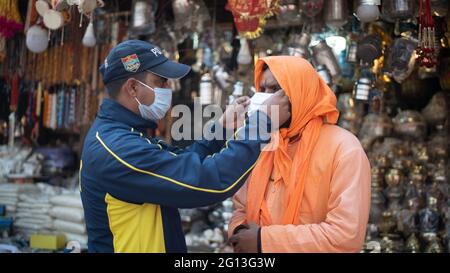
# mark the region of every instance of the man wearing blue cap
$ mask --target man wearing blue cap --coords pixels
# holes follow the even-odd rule
[[[283,92],[279,92],[266,102],[269,110],[256,112],[260,119],[247,119],[243,126],[236,131],[233,138],[227,141],[218,139],[197,141],[185,150],[170,146],[159,139],[146,137],[146,128],[156,128],[156,122],[164,117],[171,105],[172,92],[168,87],[167,79],[180,79],[189,72],[191,67],[168,60],[157,47],[146,42],[135,40],[128,40],[114,47],[100,68],[109,97],[103,101],[97,117],[86,136],[81,157],[79,178],[88,236],[88,248],[90,252],[183,252],[187,251],[178,208],[190,208],[213,204],[232,196],[242,185],[258,159],[262,145],[269,141],[272,128],[270,105],[280,105],[279,124],[283,124],[289,117],[288,99]],[[219,126],[226,127],[225,118],[222,118],[209,129],[212,134]],[[250,138],[250,131],[259,131],[257,137]],[[244,99],[239,102],[244,106],[249,102]]]

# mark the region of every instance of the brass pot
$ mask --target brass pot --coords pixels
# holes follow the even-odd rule
[[[385,176],[385,180],[388,185],[393,187],[396,186],[400,185],[403,179],[403,175],[399,169],[396,169],[392,168],[388,170]]]

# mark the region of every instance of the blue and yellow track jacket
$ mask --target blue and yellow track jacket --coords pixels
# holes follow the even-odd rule
[[[186,252],[187,250],[178,208],[190,208],[214,204],[232,196],[244,183],[248,174],[255,165],[260,153],[261,145],[268,142],[270,129],[270,120],[262,112],[257,112],[263,119],[247,119],[245,125],[236,131],[233,138],[227,141],[217,140],[200,140],[185,149],[179,149],[168,145],[162,141],[155,138],[150,139],[145,135],[146,128],[157,126],[133,113],[113,100],[105,99],[93,124],[85,138],[81,158],[79,175],[81,196],[84,209],[88,238],[88,248],[90,252]],[[264,127],[255,138],[249,138],[249,130],[258,131],[259,126]],[[215,126],[210,126],[213,131]]]

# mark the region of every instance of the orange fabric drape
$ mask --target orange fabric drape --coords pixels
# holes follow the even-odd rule
[[[305,181],[309,167],[310,159],[324,121],[334,125],[338,119],[339,113],[336,107],[336,97],[333,92],[321,78],[309,62],[302,58],[291,56],[275,56],[258,59],[255,70],[255,86],[258,91],[262,73],[263,64],[267,64],[270,70],[291,101],[291,122],[289,128],[280,129],[277,136],[272,138],[270,145],[278,145],[277,149],[263,151],[257,164],[250,177],[248,186],[247,221],[252,221],[262,226],[273,225],[264,197],[271,173],[275,171],[278,175],[275,179],[286,184],[288,196],[284,199],[286,209],[281,223],[275,224],[299,224],[299,211],[302,200]],[[289,139],[298,135],[301,136],[293,158],[287,154]]]

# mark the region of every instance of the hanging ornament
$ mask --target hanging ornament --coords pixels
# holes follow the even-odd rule
[[[105,4],[104,4],[103,0],[75,0],[68,2],[68,5],[74,5],[72,4],[78,5],[78,9],[81,15],[80,18],[80,27],[82,26],[83,20],[84,15],[90,17],[93,12],[94,12],[96,8],[100,8],[104,7]]]
[[[340,77],[341,73],[341,70],[337,59],[331,47],[327,44],[325,40],[321,40],[318,44],[312,47],[313,56],[313,60],[315,65],[321,65],[325,66],[331,75],[333,79],[332,78],[333,81]]]
[[[175,30],[176,29],[181,29],[185,28],[190,29],[192,28],[192,23],[194,19],[193,17],[195,9],[196,9],[192,0],[174,0],[172,3],[172,8],[174,15]]]
[[[375,21],[379,18],[380,12],[379,7],[377,6],[381,5],[381,1],[379,0],[359,0],[359,4],[356,10],[355,16],[362,22],[366,23]]]
[[[387,1],[382,1],[382,16],[383,20],[390,22],[395,23],[395,27],[394,32],[396,35],[400,35],[400,20],[406,20],[411,18],[415,16],[415,12],[416,10],[415,6],[416,0],[391,0]]]
[[[324,19],[325,23],[329,28],[334,29],[338,29],[342,27],[347,23],[348,19],[348,10],[347,1],[345,0],[328,0],[325,2],[324,11]]]
[[[300,3],[300,7],[304,15],[309,18],[313,18],[316,16],[322,11],[324,3],[324,0],[301,0]]]
[[[383,53],[382,49],[382,40],[380,36],[378,35],[367,35],[361,39],[358,43],[357,52],[356,54],[358,58],[362,63],[363,65],[368,66],[372,66],[374,61],[375,60],[380,57]]]
[[[372,88],[372,82],[370,78],[368,77],[362,77],[358,79],[358,80],[355,84],[353,93],[353,97],[357,100],[367,102],[369,99]]]
[[[211,49],[212,48],[207,47],[203,49],[203,53],[202,62],[207,68],[212,68],[214,64],[214,58],[213,53]]]
[[[431,4],[430,0],[420,0],[419,17],[419,31],[418,38],[419,42],[417,50],[418,59],[419,63],[422,67],[431,68],[435,67],[437,64],[436,48],[435,33],[435,26],[432,15],[431,10]]]
[[[401,83],[409,77],[413,71],[415,66],[416,60],[416,51],[417,43],[415,40],[408,37],[402,37],[396,39],[389,47],[385,55],[384,62],[384,66],[383,71],[389,76],[393,78],[399,83]]]
[[[326,66],[322,65],[318,65],[316,68],[317,72],[321,77],[327,85],[331,87],[332,85],[332,79],[331,75]]]
[[[277,14],[277,19],[280,25],[289,25],[300,24],[301,22],[301,14],[299,11],[299,5],[298,0],[280,0],[279,7],[279,11]]]
[[[11,113],[9,116],[9,126],[8,139],[8,143],[9,147],[13,147],[14,145],[14,141],[15,139],[14,134],[16,123],[16,114],[15,112],[11,112]]]
[[[240,49],[237,57],[237,61],[239,64],[246,65],[250,64],[252,62],[252,58],[248,44],[247,39],[243,38],[240,38]]]
[[[36,25],[35,25],[31,27],[30,27],[26,34],[26,45],[29,50],[35,53],[41,53],[45,51],[47,49],[48,45],[48,31],[40,26]]]
[[[382,11],[383,19],[388,21],[391,22],[395,22],[399,20],[404,20],[410,18],[414,16],[415,4],[415,0],[391,0],[387,1],[383,1],[382,6]]]
[[[228,0],[226,7],[226,9],[232,12],[234,18],[234,22],[239,33],[242,36],[249,39],[254,39],[260,36],[266,23],[266,18],[272,16],[275,9],[278,8],[278,0]]]
[[[91,21],[88,26],[82,40],[83,45],[87,47],[94,47],[96,44],[96,38],[94,32],[94,26],[92,20]]]
[[[45,13],[50,9],[50,7],[47,1],[43,0],[37,0],[35,6],[37,12],[40,16],[44,17]]]
[[[224,67],[217,65],[213,66],[214,76],[220,88],[221,88],[224,90],[231,84],[227,81],[230,77],[230,75],[225,71]]]
[[[205,73],[201,78],[200,83],[199,94],[200,92],[200,101],[201,105],[205,105],[212,104],[213,98],[213,92],[212,79],[209,73]]]
[[[140,35],[148,35],[154,33],[156,28],[155,23],[155,15],[158,5],[158,1],[153,0],[151,1],[138,0],[134,0],[132,7],[132,17],[131,22],[130,33],[135,36]]]
[[[306,59],[309,59],[310,57],[309,45],[311,41],[311,36],[310,34],[306,32],[301,32],[303,33],[294,35],[292,43],[289,44],[287,50],[288,55],[293,56],[299,56]]]
[[[70,7],[67,1],[68,0],[51,0],[52,8],[58,11],[62,11],[68,9]]]
[[[44,24],[48,29],[52,30],[56,30],[60,28],[64,25],[64,17],[62,13],[58,11],[51,9],[50,9],[46,11],[43,18],[44,18]]]
[[[234,89],[232,95],[236,97],[238,97],[243,96],[243,92],[244,86],[242,82],[241,81],[237,81],[234,86]]]
[[[97,0],[79,0],[79,4],[78,6],[79,12],[84,14],[88,14],[92,13],[97,6]]]

